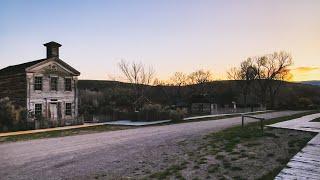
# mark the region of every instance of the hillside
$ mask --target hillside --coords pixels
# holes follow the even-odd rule
[[[315,85],[316,86],[320,86],[320,81],[318,80],[315,80],[311,81],[305,81],[299,82],[303,84]]]
[[[180,87],[172,86],[146,86],[144,95],[153,102],[164,105],[190,104],[194,100],[194,96],[205,93],[207,98],[213,99],[213,102],[221,105],[228,104],[235,100],[239,104],[243,104],[243,98],[241,89],[243,86],[243,82],[235,81],[214,81],[209,83],[198,85],[192,85]],[[110,101],[115,102],[124,106],[127,104],[132,104],[134,93],[131,84],[115,81],[80,80],[79,79],[80,98],[89,98],[88,92],[90,92],[91,99],[97,96],[97,101],[103,101],[107,104]],[[308,106],[312,104],[318,106],[320,105],[320,87],[312,85],[300,83],[286,82],[282,87],[277,96],[275,104],[276,104],[278,108],[294,108],[302,106]],[[253,88],[248,96],[248,103],[259,104],[260,98],[261,98],[257,93],[257,87]]]

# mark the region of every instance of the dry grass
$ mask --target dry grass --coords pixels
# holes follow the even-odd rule
[[[186,152],[181,157],[177,156],[173,166],[167,163],[167,169],[151,173],[151,175],[146,175],[147,179],[194,179],[192,178],[206,179],[273,179],[278,173],[296,153],[300,151],[305,145],[315,134],[306,132],[280,129],[266,128],[263,133],[257,123],[252,123],[242,128],[240,126],[234,127],[215,133],[209,134],[202,139],[198,139],[191,141],[186,141],[180,144],[181,148]],[[270,124],[300,117],[312,113],[308,112],[295,115],[268,120],[265,124]],[[183,161],[183,166],[179,165]]]

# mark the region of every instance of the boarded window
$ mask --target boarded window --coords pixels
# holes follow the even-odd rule
[[[42,88],[42,77],[35,77],[34,82],[34,90],[40,90],[41,92]]]
[[[37,117],[42,116],[42,104],[35,104],[35,116]]]
[[[71,81],[72,83],[71,78],[65,78],[65,91],[72,91],[72,88]]]
[[[70,103],[66,103],[65,111],[65,115],[72,115],[72,104]]]
[[[50,86],[52,91],[57,91],[58,89],[58,77],[51,77]]]

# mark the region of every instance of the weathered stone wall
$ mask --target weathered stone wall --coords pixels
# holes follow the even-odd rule
[[[8,75],[4,75],[0,76],[0,98],[9,97],[10,99],[14,104],[25,108],[26,106],[27,84],[26,78],[26,74],[24,73],[20,74]]]

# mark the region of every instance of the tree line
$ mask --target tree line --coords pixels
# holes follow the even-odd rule
[[[271,108],[273,108],[275,99],[278,93],[285,81],[289,80],[292,76],[290,73],[290,68],[293,64],[292,56],[286,52],[282,51],[260,56],[256,56],[250,57],[243,61],[237,66],[230,68],[227,72],[227,79],[238,81],[238,88],[241,89],[241,93],[243,97],[243,102],[245,106],[247,105],[249,96],[254,96],[259,97],[259,103],[266,105],[268,100]],[[198,70],[188,74],[181,72],[176,72],[167,80],[160,80],[155,77],[155,70],[150,66],[147,68],[144,64],[135,62],[127,62],[122,60],[118,65],[124,78],[129,82],[133,84],[136,98],[143,96],[148,86],[146,85],[165,86],[174,86],[181,87],[191,85],[198,85],[198,88],[202,89],[202,92],[205,93],[204,89],[204,85],[214,80],[213,73],[209,70]]]

